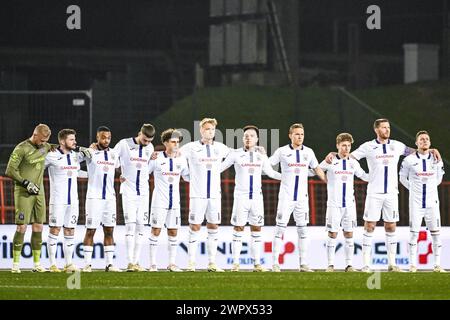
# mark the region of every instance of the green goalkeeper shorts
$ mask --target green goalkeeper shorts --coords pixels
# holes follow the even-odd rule
[[[43,224],[46,220],[46,211],[45,196],[44,194],[36,195],[29,195],[26,191],[22,190],[15,189],[14,195],[15,205],[15,223],[19,225],[35,223]]]

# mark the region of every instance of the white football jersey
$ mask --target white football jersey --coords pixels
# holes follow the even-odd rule
[[[134,138],[127,138],[119,141],[114,148],[114,150],[119,158],[122,173],[120,174],[126,179],[120,186],[120,193],[127,195],[149,195],[149,174],[148,167],[154,148],[152,144],[145,146],[139,145]]]
[[[424,155],[417,152],[406,157],[402,163],[400,173],[400,180],[409,190],[409,197],[410,207],[413,206],[417,208],[427,208],[435,206],[439,203],[438,192],[438,186],[441,182],[444,174],[444,168],[442,160],[437,163],[431,153]]]
[[[90,149],[92,155],[92,159],[86,158],[88,177],[88,185],[86,198],[91,199],[115,199],[114,179],[115,173],[115,169],[119,167],[120,165],[118,157],[114,150],[114,149],[109,148],[104,150],[94,150]]]
[[[387,144],[382,144],[376,139],[363,143],[360,147],[351,153],[357,160],[364,158],[366,158],[369,171],[369,179],[367,191],[368,194],[383,193],[398,193],[398,163],[400,156],[405,155],[409,147],[398,141],[394,140],[388,140]]]
[[[308,201],[308,174],[309,168],[314,169],[319,165],[313,150],[310,148],[303,145],[300,149],[294,149],[291,144],[278,148],[269,159],[271,165],[274,166],[281,162],[281,184],[279,194],[279,200],[304,201]]]
[[[330,165],[325,160],[320,163],[320,166],[327,176],[327,207],[337,207],[342,208],[354,206],[355,203],[354,198],[354,175],[365,181],[368,181],[369,176],[360,166],[358,162],[355,159],[341,158],[337,154]]]
[[[227,146],[219,142],[213,142],[213,144],[204,144],[200,141],[187,143],[187,144],[180,148],[180,154],[187,159],[190,173],[190,198],[202,198],[206,199],[213,198],[221,198],[221,187],[220,168],[222,160],[229,154],[230,150]]]
[[[48,153],[45,160],[45,166],[48,170],[50,181],[50,195],[49,204],[57,204],[70,205],[74,202],[78,202],[78,195],[77,184],[78,172],[80,169],[80,162],[84,160],[82,154],[72,151],[66,154],[65,155],[58,146],[57,150]]]
[[[281,180],[281,174],[272,168],[266,155],[259,152],[245,150],[243,147],[239,149],[231,152],[221,164],[221,171],[224,171],[232,165],[234,165],[235,173],[235,180],[234,197],[244,197],[248,199],[252,199],[256,196],[262,195],[261,182],[261,176],[263,172],[274,179]]]
[[[180,208],[180,193],[179,189],[180,179],[181,175],[185,181],[189,181],[189,170],[186,158],[182,156],[178,157],[168,157],[165,152],[160,152],[156,160],[150,160],[149,168],[149,172],[154,174],[154,189],[152,193],[152,199],[151,208],[162,208],[169,209]]]

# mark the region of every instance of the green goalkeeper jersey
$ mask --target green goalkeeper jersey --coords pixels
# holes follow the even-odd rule
[[[15,189],[19,190],[23,189],[22,184],[24,180],[30,181],[40,187],[40,194],[42,194],[44,190],[43,185],[43,175],[45,167],[45,158],[51,148],[51,144],[45,143],[40,146],[33,145],[29,138],[16,146],[11,155],[6,170],[6,175],[14,179],[15,183]]]

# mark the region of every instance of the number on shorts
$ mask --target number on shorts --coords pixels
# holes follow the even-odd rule
[[[76,215],[72,215],[71,219],[72,217],[71,224],[76,224],[77,222],[77,216]]]
[[[113,214],[112,217],[112,223],[116,223],[116,214]]]

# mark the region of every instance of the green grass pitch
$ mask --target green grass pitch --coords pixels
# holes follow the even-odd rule
[[[282,299],[287,300],[310,299],[425,299],[450,299],[450,273],[442,274],[428,272],[410,273],[382,273],[378,275],[380,289],[367,289],[368,278],[373,274],[336,272],[332,273],[319,272],[311,273],[288,272],[274,273],[255,273],[249,272],[229,273],[209,273],[205,272],[181,273],[160,272],[156,273],[113,273],[97,272],[80,274],[80,289],[67,289],[68,274],[33,273],[23,270],[21,274],[12,274],[8,271],[0,271],[0,299],[118,299],[207,300],[273,300]]]

